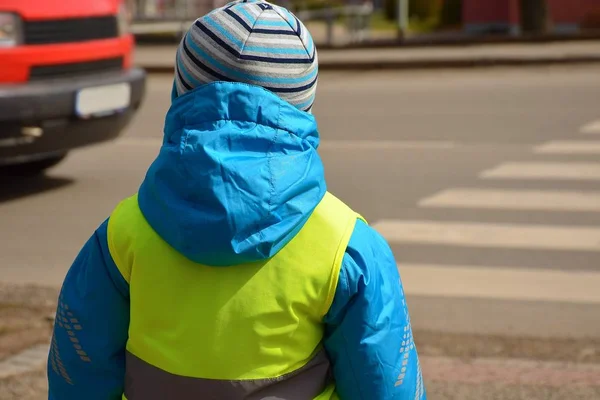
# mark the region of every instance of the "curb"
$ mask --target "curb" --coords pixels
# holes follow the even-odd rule
[[[426,355],[422,352],[419,359],[422,368],[430,381],[451,383],[470,384],[492,383],[502,385],[526,385],[545,386],[555,388],[575,386],[594,387],[600,386],[600,364],[570,361],[543,361],[534,359],[506,357],[499,358],[472,355],[470,358]],[[41,370],[46,366],[46,361],[49,345],[45,344],[32,347],[0,363],[0,381],[21,376],[25,374]]]
[[[318,68],[322,71],[362,71],[385,70],[408,70],[431,69],[462,69],[475,68],[506,67],[513,66],[524,67],[531,66],[572,65],[593,64],[600,63],[600,56],[591,56],[580,56],[560,58],[554,57],[530,59],[504,57],[500,58],[458,59],[450,59],[438,61],[431,60],[391,61],[379,61],[375,60],[347,62],[321,62]],[[147,73],[158,74],[173,74],[174,66],[168,65],[151,65],[141,66]]]
[[[558,35],[537,35],[512,37],[508,36],[468,36],[437,38],[418,37],[406,40],[398,39],[378,39],[357,44],[337,45],[326,45],[328,44],[317,45],[318,49],[324,49],[336,51],[345,50],[363,50],[376,49],[399,48],[418,48],[441,47],[468,47],[484,45],[506,45],[560,43],[570,43],[579,42],[583,43],[600,40],[600,33],[595,33],[591,34],[583,34],[574,36]]]
[[[339,45],[333,45],[325,43],[317,44],[317,48],[321,50],[328,50],[337,51],[362,49],[366,50],[373,49],[398,48],[459,47],[465,47],[481,45],[524,44],[563,43],[600,41],[600,32],[592,32],[573,35],[550,34],[545,35],[499,36],[495,35],[444,37],[417,37],[405,39],[398,39],[394,38],[369,40],[361,43],[351,43]],[[173,38],[160,37],[158,38],[151,35],[139,34],[135,36],[137,46],[149,46],[178,44],[180,40]]]
[[[0,380],[8,379],[9,378],[38,370],[42,368],[46,365],[49,349],[49,344],[43,344],[34,346],[20,353],[1,361],[0,362]]]

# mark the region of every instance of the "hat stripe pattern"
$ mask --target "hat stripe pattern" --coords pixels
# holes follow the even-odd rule
[[[182,41],[177,51],[175,86],[179,96],[200,85],[218,80],[241,82],[262,86],[302,110],[310,111],[314,101],[318,79],[318,64],[316,48],[308,31],[300,21],[286,9],[261,0],[234,1],[196,20]]]

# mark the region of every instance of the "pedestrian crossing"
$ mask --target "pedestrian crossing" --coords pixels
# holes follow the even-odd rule
[[[507,161],[480,171],[476,176],[478,184],[468,187],[452,187],[428,195],[418,201],[417,206],[423,210],[443,210],[462,210],[461,217],[470,220],[404,219],[381,219],[373,225],[396,249],[408,246],[438,246],[460,249],[466,252],[484,249],[492,255],[494,251],[573,252],[584,252],[597,255],[589,259],[597,259],[597,270],[593,264],[585,271],[570,268],[566,265],[552,269],[537,265],[514,265],[498,266],[437,264],[427,262],[427,252],[423,253],[423,263],[403,262],[401,253],[396,255],[399,260],[399,268],[407,295],[428,298],[506,301],[528,304],[532,302],[572,304],[597,307],[600,302],[600,226],[570,224],[532,224],[507,220],[506,212],[492,222],[478,222],[477,213],[493,211],[560,213],[569,215],[600,212],[600,159],[596,162],[594,156],[600,155],[600,141],[586,139],[578,140],[553,140],[532,147],[531,160]],[[570,182],[584,183],[597,190],[561,190],[560,186]],[[581,134],[589,135],[600,132],[600,121],[585,125],[581,130]],[[552,188],[547,190],[534,190],[526,186],[536,181],[552,182]],[[569,318],[560,313],[550,314],[546,317],[565,321]],[[591,327],[587,334],[600,334],[600,324]],[[501,189],[489,184],[500,180],[503,184]],[[522,314],[518,323],[524,324]],[[511,308],[497,308],[505,311]]]
[[[394,243],[404,243],[433,244],[451,246],[470,247],[501,248],[544,250],[545,249],[551,250],[600,251],[600,228],[552,226],[538,226],[519,224],[440,222],[429,221],[381,220],[375,226],[380,233]]]
[[[547,301],[552,302],[600,304],[600,274],[589,272],[584,272],[573,274],[568,271],[545,271],[542,275],[538,270],[531,268],[497,267],[491,270],[468,266],[425,264],[401,264],[401,270],[405,291],[408,295],[415,294],[426,296],[442,296],[446,298],[458,298],[512,300],[517,299],[532,301]]]
[[[600,134],[600,120],[596,120],[589,123],[585,125],[581,128],[580,132],[584,134]]]
[[[561,180],[584,181],[600,181],[600,163],[588,162],[507,162],[490,169],[482,171],[479,176],[482,179],[493,180],[497,179],[532,180]]]
[[[551,141],[534,148],[534,152],[538,154],[563,154],[567,155],[576,154],[592,154],[600,155],[600,141],[593,141],[588,140],[584,141]]]
[[[456,208],[475,209],[508,210],[551,211],[576,212],[600,212],[600,191],[590,191],[586,192],[574,191],[544,190],[521,190],[507,189],[503,190],[472,188],[456,188],[442,191],[421,200],[418,205],[424,208]]]

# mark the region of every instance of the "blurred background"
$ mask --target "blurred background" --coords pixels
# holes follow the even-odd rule
[[[361,40],[403,37],[454,38],[469,35],[508,35],[513,36],[551,34],[580,34],[600,30],[600,4],[595,0],[373,0],[288,0],[275,2],[292,10],[305,22],[312,25],[316,22],[326,23],[336,33],[344,29],[349,32],[364,31]],[[216,0],[128,0],[134,16],[134,21],[139,23],[137,32],[146,34],[162,28],[158,26],[141,25],[143,22],[174,21],[184,21],[195,15],[201,15],[227,2]],[[345,42],[340,37],[337,44]]]
[[[276,2],[293,10],[311,32],[319,48],[320,73],[315,112],[319,125],[329,189],[362,213],[392,246],[404,284],[429,399],[600,400],[600,0],[292,0]],[[121,199],[134,194],[160,147],[165,113],[169,110],[176,45],[194,19],[226,2],[203,0],[0,0],[0,400],[45,399],[44,365],[58,287],[80,248]]]

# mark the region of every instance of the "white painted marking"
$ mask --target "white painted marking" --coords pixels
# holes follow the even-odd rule
[[[394,150],[403,149],[448,149],[456,147],[455,143],[448,141],[398,141],[376,140],[341,140],[339,141],[325,140],[321,142],[319,149],[332,150],[383,150],[390,149]],[[160,147],[162,144],[162,138],[147,138],[125,137],[114,142],[119,145],[134,146],[143,146]]]
[[[574,272],[521,268],[497,267],[465,266],[425,264],[399,264],[398,268],[401,275],[405,292],[409,295],[429,296],[459,298],[468,298],[525,301],[551,301],[573,303],[589,303],[600,304],[600,273],[590,272]]]
[[[580,132],[586,134],[600,134],[600,120],[590,122],[581,128]]]
[[[0,361],[0,380],[13,376],[34,371],[42,368],[46,365],[49,349],[49,344],[43,344],[35,346],[24,351],[7,359]]]
[[[542,162],[511,162],[502,164],[495,168],[483,171],[479,176],[485,179],[525,179],[548,180],[553,179],[576,180],[600,180],[600,163],[585,163],[569,162],[562,163],[550,162],[546,163]]]
[[[515,248],[522,249],[542,249],[592,251],[600,251],[600,228],[595,228],[572,226],[548,226],[500,224],[417,221],[391,220],[382,220],[373,225],[389,242],[402,243],[430,244],[467,247]]]
[[[440,192],[419,202],[419,206],[430,208],[468,208],[514,210],[566,211],[580,212],[593,211],[600,211],[600,191],[589,192],[563,191],[510,190],[456,188]]]
[[[539,154],[600,154],[600,141],[551,141],[534,148],[534,153]]]

